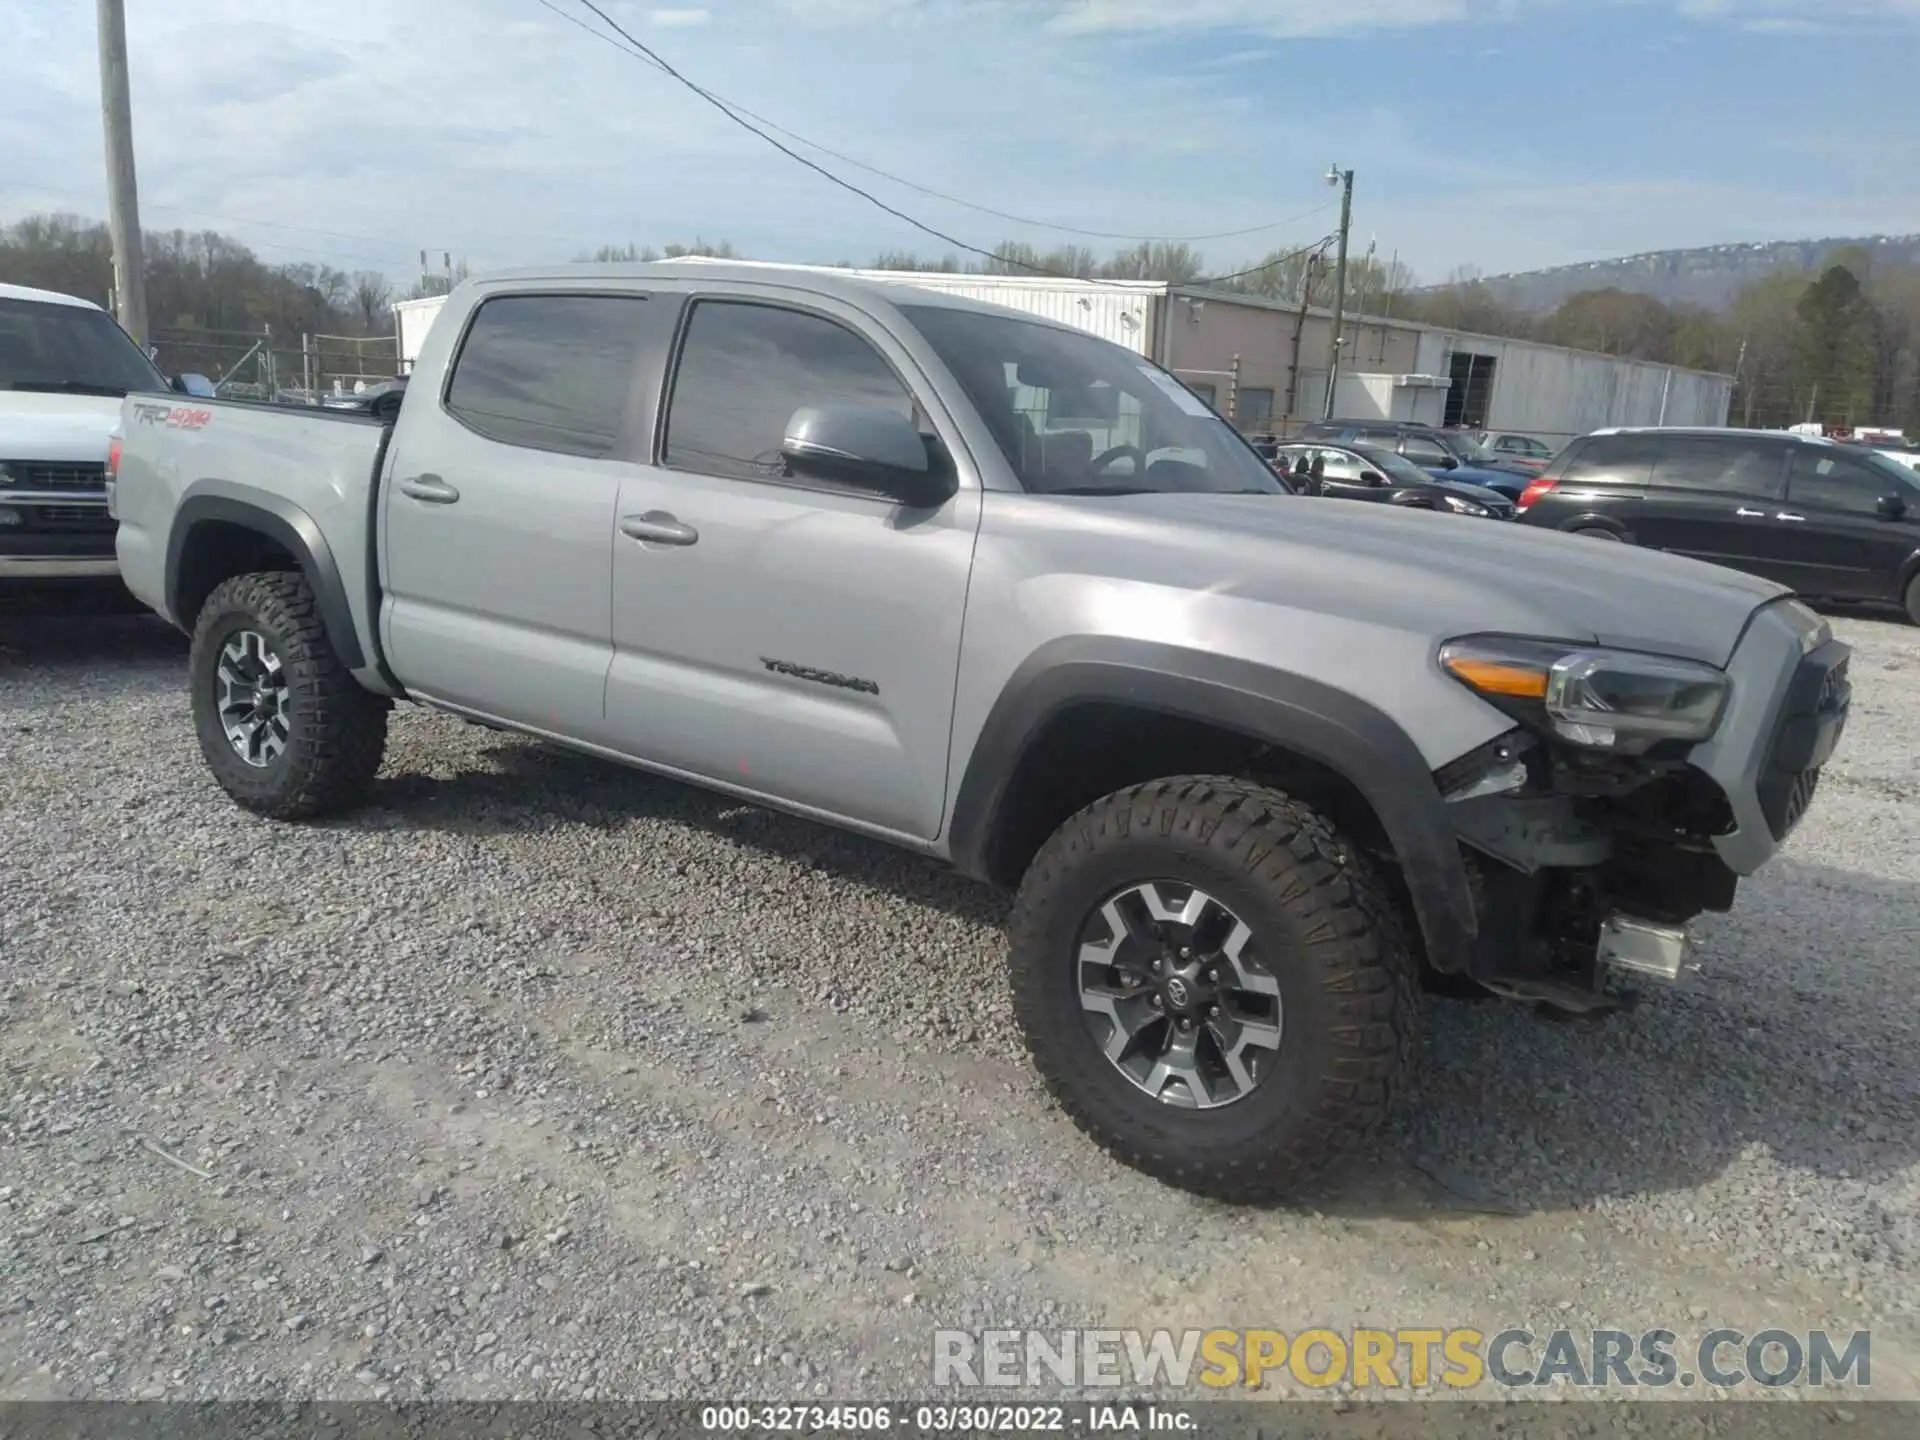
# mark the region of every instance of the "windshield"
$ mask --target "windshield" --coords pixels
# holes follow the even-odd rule
[[[1433,476],[1397,453],[1368,446],[1356,446],[1355,451],[1368,465],[1378,470],[1393,483],[1400,485],[1424,485],[1433,483]]]
[[[1438,434],[1439,443],[1457,459],[1469,465],[1486,464],[1494,458],[1481,443],[1470,435],[1460,432],[1443,431]]]
[[[130,391],[166,390],[167,386],[159,371],[109,316],[98,310],[63,304],[0,298],[0,389],[123,396]]]
[[[901,306],[968,394],[1026,491],[1042,494],[1126,494],[1164,492],[1289,494],[1288,488],[1233,429],[1173,376],[1112,343],[1057,327],[948,306]]]

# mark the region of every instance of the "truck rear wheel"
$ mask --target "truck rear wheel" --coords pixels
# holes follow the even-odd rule
[[[1042,848],[1022,883],[1010,926],[1013,1005],[1029,1051],[1053,1095],[1079,1127],[1122,1161],[1175,1186],[1232,1201],[1260,1201],[1285,1194],[1364,1142],[1387,1114],[1391,1092],[1411,1061],[1416,1011],[1416,968],[1396,908],[1371,866],[1314,810],[1272,789],[1234,778],[1181,776],[1111,794],[1067,821]]]
[[[306,578],[296,572],[266,572],[232,577],[213,590],[197,617],[189,662],[192,706],[200,748],[219,785],[242,807],[277,819],[301,821],[350,807],[364,800],[382,760],[390,701],[361,688],[335,654]]]

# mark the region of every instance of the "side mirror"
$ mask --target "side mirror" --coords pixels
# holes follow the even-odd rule
[[[1876,507],[1879,517],[1886,520],[1898,520],[1905,517],[1908,507],[1904,497],[1896,493],[1890,493],[1880,497]]]
[[[213,382],[204,375],[192,372],[186,372],[174,377],[170,383],[173,390],[180,393],[199,398],[215,398],[216,392]]]
[[[1370,469],[1361,471],[1359,478],[1362,484],[1374,487],[1383,486],[1387,484],[1386,478],[1380,473]]]
[[[788,423],[782,445],[783,456],[792,474],[823,479],[879,493],[912,508],[930,508],[944,503],[958,488],[950,471],[935,468],[926,443],[914,425],[901,413],[882,407],[859,405],[833,405],[798,409]]]
[[[1450,455],[1446,455],[1441,458],[1439,462],[1440,468],[1449,471],[1460,468],[1460,463],[1457,459]]]

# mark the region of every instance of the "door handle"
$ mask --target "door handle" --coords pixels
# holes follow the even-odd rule
[[[1780,512],[1775,515],[1776,521],[1793,522],[1804,522],[1805,518],[1803,515],[1785,512]]]
[[[432,473],[399,479],[398,487],[402,493],[425,503],[436,504],[449,504],[457,502],[460,497],[458,489]]]
[[[1766,511],[1744,507],[1740,507],[1735,510],[1736,516],[1744,518],[1764,518]]]
[[[623,534],[636,541],[677,546],[690,546],[698,542],[698,532],[669,513],[655,510],[621,517],[619,527]]]

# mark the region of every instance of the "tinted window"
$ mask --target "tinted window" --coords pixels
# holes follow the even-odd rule
[[[1353,453],[1337,449],[1323,448],[1314,450],[1311,454],[1321,461],[1321,472],[1325,480],[1357,485],[1365,466],[1359,457]]]
[[[1172,492],[1280,494],[1286,487],[1240,436],[1169,373],[1114,344],[1064,327],[952,306],[909,304],[901,307],[960,384],[1021,484],[1033,494],[1098,494]]]
[[[114,395],[167,389],[163,377],[133,341],[102,311],[86,307],[0,298],[0,390]]]
[[[1586,484],[1607,483],[1644,486],[1648,481],[1655,456],[1655,443],[1646,436],[1613,435],[1591,437],[1569,458],[1561,481]]]
[[[1658,448],[1652,472],[1652,483],[1667,488],[1718,492],[1770,498],[1778,497],[1781,465],[1780,447],[1708,438],[1676,438],[1665,441]]]
[[[645,297],[544,295],[493,298],[482,304],[462,345],[447,393],[447,409],[471,429],[501,443],[596,458],[607,456],[614,448],[633,383],[634,369],[649,304]]]
[[[1869,515],[1876,514],[1880,498],[1897,490],[1897,484],[1856,460],[1810,448],[1796,448],[1791,458],[1788,480],[1788,499],[1794,505],[1832,509]]]
[[[839,324],[815,315],[751,303],[702,301],[693,310],[674,383],[663,456],[669,466],[735,478],[766,479],[783,475],[782,445],[790,419],[801,407],[840,404],[878,406],[915,418],[914,400],[896,374],[866,340]]]

